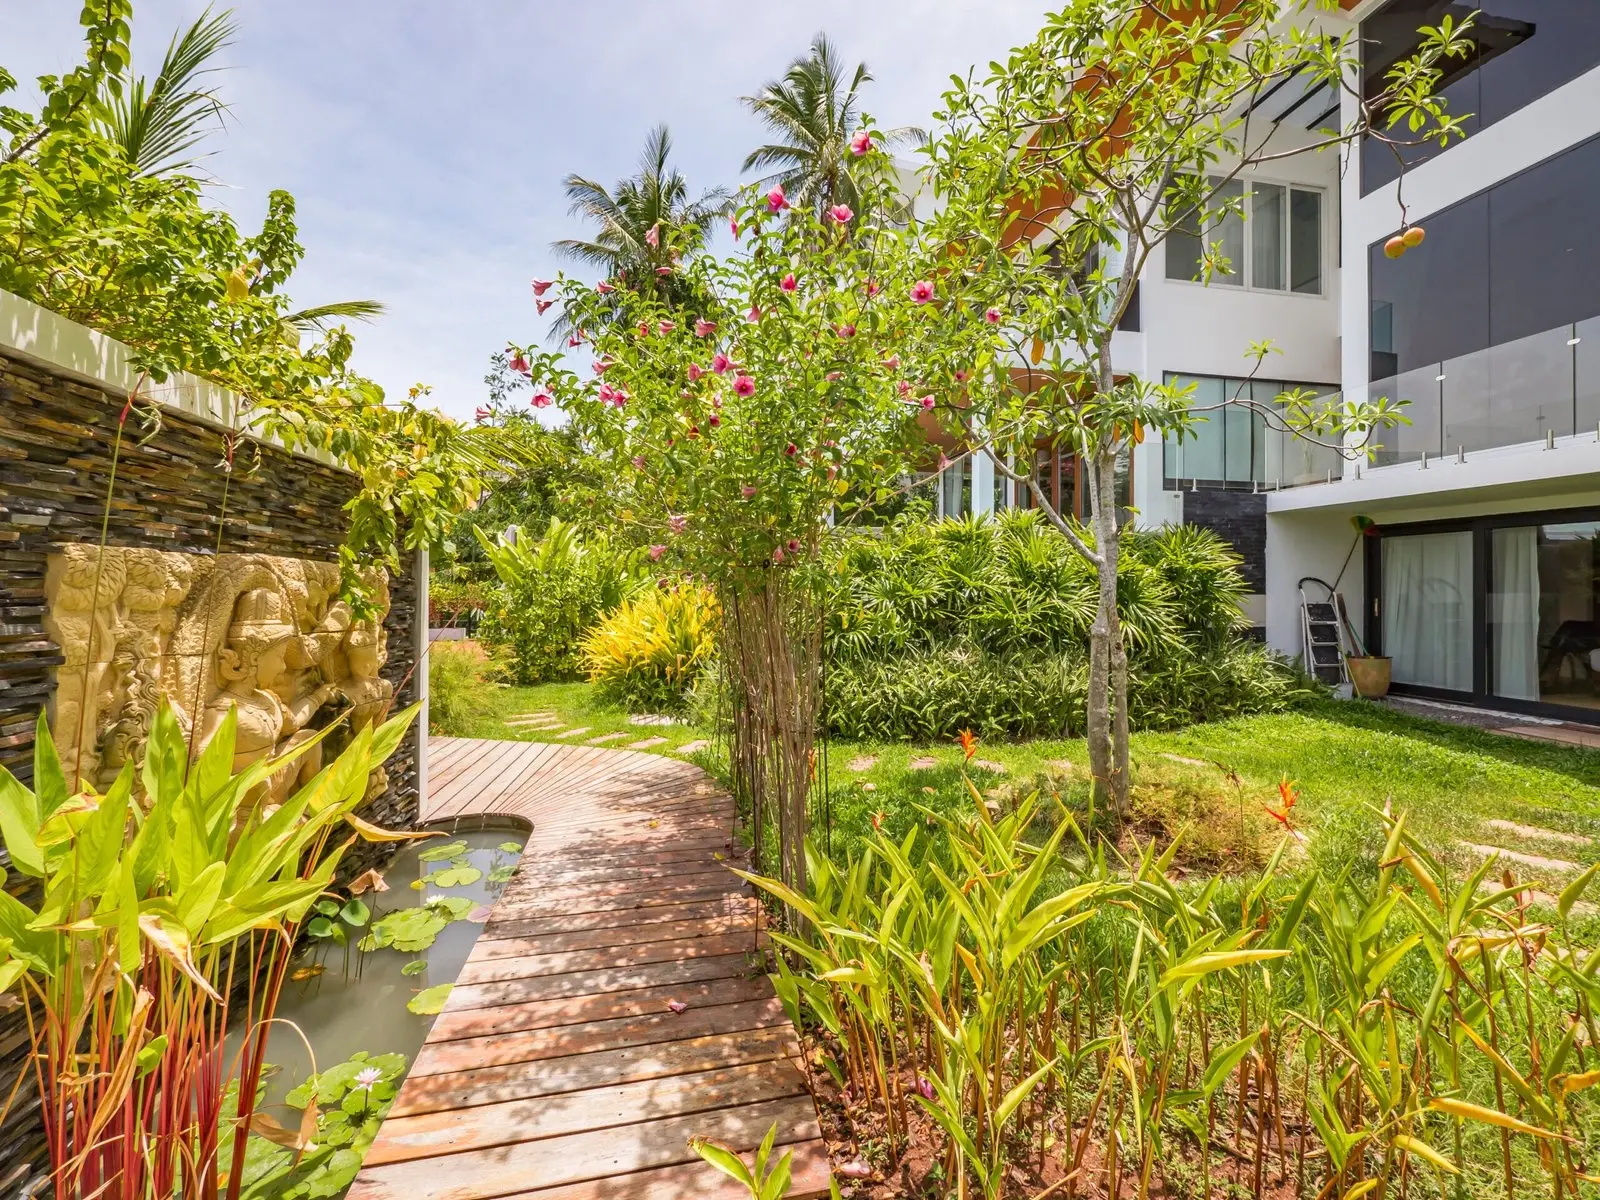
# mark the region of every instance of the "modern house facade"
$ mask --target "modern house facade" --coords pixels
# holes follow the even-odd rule
[[[1404,400],[1410,423],[1378,433],[1373,458],[1347,461],[1333,481],[1270,491],[1266,500],[1266,637],[1288,655],[1301,652],[1300,580],[1337,581],[1368,651],[1391,657],[1394,691],[1473,705],[1583,720],[1600,719],[1600,222],[1600,5],[1590,0],[1484,0],[1465,6],[1438,0],[1389,0],[1356,6],[1364,50],[1363,88],[1412,47],[1416,28],[1478,9],[1475,55],[1451,67],[1443,88],[1454,113],[1471,113],[1467,137],[1399,172],[1392,150],[1375,142],[1353,149],[1340,180],[1338,371],[1345,393]],[[1382,250],[1401,223],[1401,200],[1407,220],[1425,229],[1425,243],[1392,260]],[[1368,536],[1352,528],[1358,515],[1376,523]]]
[[[1600,0],[1343,0],[1328,24],[1360,34],[1364,67],[1352,87],[1377,92],[1387,67],[1414,50],[1417,29],[1476,11],[1473,55],[1451,63],[1441,87],[1453,113],[1469,115],[1466,138],[1401,166],[1381,142],[1286,158],[1233,182],[1244,213],[1159,246],[1141,277],[1136,312],[1117,335],[1113,363],[1145,377],[1193,383],[1195,407],[1212,410],[1188,438],[1136,447],[1124,491],[1142,526],[1186,522],[1214,529],[1239,550],[1252,591],[1246,614],[1272,647],[1290,656],[1302,653],[1301,580],[1336,584],[1369,651],[1391,656],[1395,691],[1566,718],[1600,717],[1600,220]],[[1370,460],[1285,436],[1245,406],[1215,407],[1245,391],[1267,403],[1287,387],[1403,401],[1409,423],[1378,433]],[[1252,116],[1275,122],[1273,149],[1310,144],[1318,131],[1353,119],[1354,98],[1289,82],[1259,100]],[[942,473],[937,504],[948,515],[1027,502],[978,455]],[[1201,244],[1220,242],[1234,270],[1205,284],[1195,280]],[[1392,260],[1382,246],[1406,222],[1425,228],[1425,242]],[[1070,457],[1046,468],[1058,502],[1068,503],[1076,480]],[[1251,344],[1270,340],[1275,350],[1258,368],[1247,356]],[[1352,522],[1359,515],[1377,527],[1359,536]]]

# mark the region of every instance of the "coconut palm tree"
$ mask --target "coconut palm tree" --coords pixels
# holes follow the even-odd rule
[[[822,211],[842,202],[860,212],[861,198],[855,177],[850,142],[860,123],[861,90],[873,77],[863,62],[847,72],[838,49],[824,33],[815,35],[807,53],[794,59],[782,78],[768,83],[757,96],[743,97],[744,102],[777,139],[752,151],[742,169],[769,171],[760,181],[761,186],[781,185],[792,204]],[[883,139],[891,145],[925,142],[927,133],[912,126],[886,131]]]
[[[222,123],[228,110],[215,89],[205,85],[204,78],[222,69],[211,62],[232,40],[236,28],[231,10],[213,14],[209,6],[186,30],[174,33],[154,81],[142,76],[125,80],[120,92],[109,96],[101,122],[102,132],[119,145],[138,174],[149,176],[193,171],[201,156],[191,154]]]
[[[692,201],[683,175],[669,161],[673,142],[665,124],[654,127],[648,134],[637,174],[623,179],[610,190],[600,183],[573,173],[564,182],[572,216],[581,216],[598,228],[590,237],[557,240],[551,247],[563,258],[598,270],[605,278],[625,277],[638,288],[651,289],[668,302],[689,302],[680,275],[674,270],[675,256],[700,250],[713,223],[727,208],[730,194],[726,188],[711,188]],[[568,331],[564,317],[556,322],[555,333]]]

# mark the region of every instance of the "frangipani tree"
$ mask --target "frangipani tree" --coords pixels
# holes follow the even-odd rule
[[[1096,569],[1100,592],[1092,631],[1087,723],[1090,765],[1098,790],[1121,813],[1128,798],[1127,655],[1118,616],[1119,520],[1115,481],[1118,462],[1148,435],[1183,434],[1194,417],[1184,390],[1113,369],[1112,341],[1151,253],[1177,232],[1209,227],[1244,203],[1228,187],[1245,172],[1285,158],[1338,148],[1362,136],[1444,140],[1461,132],[1433,92],[1445,60],[1468,49],[1459,24],[1428,30],[1419,53],[1393,67],[1381,95],[1364,99],[1359,93],[1359,47],[1353,33],[1338,36],[1318,27],[1312,0],[1071,0],[1029,44],[948,92],[928,158],[940,206],[932,236],[949,248],[947,288],[1002,323],[1009,349],[990,360],[989,378],[972,389],[970,407],[950,411],[972,445],[982,446],[1000,474],[1029,489],[1049,520]],[[1387,400],[1318,408],[1307,394],[1262,407],[1274,427],[1347,451],[1378,425],[1403,419]],[[1252,111],[1255,103],[1291,77],[1308,90],[1324,85],[1353,97],[1356,117],[1340,127],[1292,143]],[[1091,509],[1087,530],[1054,504],[1032,449],[1043,442],[1080,457]],[[1203,278],[1237,269],[1214,243],[1200,254]]]
[[[870,133],[858,142],[865,207],[860,215],[841,203],[820,215],[792,206],[781,187],[743,192],[730,216],[736,251],[724,258],[701,254],[662,268],[685,273],[688,293],[706,298],[694,312],[670,307],[645,280],[610,278],[592,287],[562,279],[560,294],[573,329],[568,352],[593,354],[592,370],[575,372],[566,358],[530,347],[512,350],[536,382],[533,405],[557,404],[569,414],[576,434],[611,478],[614,516],[634,529],[661,565],[702,576],[716,588],[724,615],[721,648],[732,692],[735,778],[753,810],[758,849],[775,826],[785,882],[804,883],[803,842],[818,694],[819,626],[810,571],[831,520],[888,496],[927,447],[916,418],[951,401],[953,376],[969,352],[976,326],[938,302],[938,282],[921,270],[914,232],[880,215],[895,211],[892,170]]]

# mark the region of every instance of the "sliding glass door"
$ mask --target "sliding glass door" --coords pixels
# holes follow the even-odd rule
[[[1494,529],[1491,534],[1492,690],[1497,697],[1559,706],[1600,709],[1600,623],[1597,619],[1597,598],[1600,594],[1600,521],[1577,521]]]
[[[1472,690],[1473,537],[1470,531],[1388,537],[1382,539],[1382,599],[1384,652],[1391,657],[1394,682],[1450,691]]]
[[[1600,512],[1590,509],[1531,514],[1514,514],[1384,528],[1368,556],[1370,642],[1391,658],[1395,689],[1433,694],[1488,706],[1520,709],[1579,719],[1600,720]]]

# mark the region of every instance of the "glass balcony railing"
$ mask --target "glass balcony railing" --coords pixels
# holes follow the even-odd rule
[[[1405,402],[1403,413],[1412,423],[1378,430],[1373,434],[1374,464],[1380,466],[1446,456],[1544,441],[1600,429],[1600,318],[1590,318],[1371,383],[1361,390],[1367,395]]]

